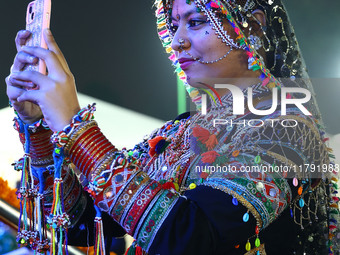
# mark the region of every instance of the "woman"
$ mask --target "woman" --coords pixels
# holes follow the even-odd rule
[[[16,125],[27,154],[20,163],[28,174],[30,160],[40,195],[44,197],[45,214],[53,234],[66,235],[65,229],[69,226],[68,235],[70,244],[86,244],[88,231],[94,227],[90,222],[94,215],[92,200],[83,193],[80,184],[90,193],[96,206],[96,246],[104,252],[103,236],[119,236],[126,232],[133,236],[136,240],[129,252],[138,254],[142,250],[150,254],[331,254],[338,248],[335,241],[337,201],[327,199],[337,190],[329,183],[337,181],[331,174],[335,169],[328,156],[329,149],[324,144],[317,107],[313,100],[307,105],[313,116],[307,116],[297,107],[289,106],[285,117],[275,106],[266,117],[251,113],[251,105],[262,110],[270,110],[273,102],[271,94],[276,87],[291,86],[311,89],[299,51],[286,12],[280,1],[249,0],[245,1],[157,0],[155,4],[160,38],[188,91],[199,112],[183,114],[156,130],[131,150],[118,150],[105,138],[92,118],[94,106],[80,110],[73,77],[61,52],[49,30],[45,34],[48,50],[22,46],[29,35],[27,31],[19,32],[16,40],[18,53],[7,81],[7,94],[18,115]],[[252,88],[252,101],[241,115],[233,115],[231,109],[233,104],[231,94],[224,88],[214,88],[214,83],[227,83],[245,91]],[[20,71],[25,64],[35,63],[41,58],[46,62],[49,73],[45,76],[35,72]],[[304,164],[327,165],[327,171],[316,174],[304,168],[299,172]],[[20,231],[19,238],[22,242],[33,241],[42,252],[44,247],[41,239],[29,239],[26,232]],[[212,95],[207,107],[204,94]],[[56,253],[57,247],[53,242],[51,251]],[[224,125],[216,125],[216,120],[223,120]],[[49,142],[50,135],[55,148]],[[252,171],[243,171],[251,166]],[[23,175],[29,184],[30,178]],[[34,185],[24,186],[34,189]]]

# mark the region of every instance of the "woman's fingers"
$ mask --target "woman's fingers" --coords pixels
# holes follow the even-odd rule
[[[49,50],[55,53],[63,67],[66,72],[70,72],[67,62],[62,52],[56,42],[52,34],[50,29],[46,29],[43,31],[43,35]]]
[[[37,90],[27,90],[23,92],[17,99],[18,102],[22,102],[27,101],[34,103],[38,102],[39,103],[41,96],[40,97],[41,91]]]
[[[19,87],[13,84],[12,83],[9,75],[5,80],[7,85],[7,94],[9,98],[9,99],[12,103],[16,101],[17,101],[17,99],[23,92],[23,91],[22,87]]]
[[[20,30],[17,34],[16,39],[15,37],[15,42],[18,53],[20,51],[22,46],[25,45],[25,44],[27,40],[31,34],[31,32],[27,30]]]
[[[10,76],[9,79],[11,87],[12,86],[16,87],[20,89],[31,89],[36,87],[37,86],[32,83],[33,82],[28,81],[18,80]]]
[[[52,51],[38,47],[33,47],[23,46],[22,49],[25,52],[29,54],[37,57],[45,61],[47,67],[49,72],[49,76],[50,76],[54,78],[65,78],[65,72],[64,68],[59,60],[60,59],[56,56],[58,55]]]
[[[60,130],[69,123],[72,118],[80,109],[76,91],[74,78],[63,55],[49,30],[44,30],[44,36],[48,49],[37,47],[33,47],[23,46],[30,33],[28,32],[19,32],[16,39],[17,49],[21,52],[17,55],[12,67],[11,74],[6,80],[7,86],[7,93],[10,99],[17,110],[19,115],[30,121],[39,117],[43,114],[49,126],[53,130]],[[45,62],[48,70],[48,75],[44,75],[38,72],[26,70],[21,71],[25,64],[30,64],[40,59]],[[33,89],[34,83],[38,88]],[[32,59],[33,55],[36,59]]]
[[[25,89],[21,89],[13,85],[10,80],[10,76],[9,76],[5,79],[7,86],[7,94],[10,101],[12,105],[19,115],[22,120],[26,123],[31,124],[29,123],[33,123],[38,120],[42,117],[42,113],[40,107],[36,104],[28,101],[25,101],[19,102],[18,99],[26,90]]]
[[[22,51],[18,52],[14,60],[14,62],[11,68],[11,73],[14,72],[18,72],[22,70],[26,64],[35,64],[37,63],[39,59],[38,58],[27,53]]]
[[[24,87],[26,89],[30,89],[34,87],[33,83],[34,84],[41,88],[45,86],[51,86],[51,84],[50,79],[46,76],[38,72],[34,71],[22,71],[24,72],[13,73],[10,75],[9,80],[12,86],[16,85]]]

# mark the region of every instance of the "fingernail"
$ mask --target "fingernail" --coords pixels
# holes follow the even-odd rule
[[[47,28],[46,31],[47,36],[48,35],[52,35],[51,30]]]
[[[30,55],[29,60],[30,62],[34,62],[35,61],[35,57],[31,56]]]

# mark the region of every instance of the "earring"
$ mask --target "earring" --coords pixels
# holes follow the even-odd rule
[[[248,58],[248,69],[251,70],[253,69],[253,67],[256,63],[256,61],[254,57],[250,57],[252,58]]]
[[[251,35],[248,37],[251,47],[252,45],[255,50],[259,50],[263,45],[261,39],[257,36]]]

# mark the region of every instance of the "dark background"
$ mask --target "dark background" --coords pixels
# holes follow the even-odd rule
[[[165,120],[174,118],[177,113],[176,77],[170,63],[157,36],[152,0],[109,1],[71,0],[53,0],[52,9],[51,29],[59,45],[63,52],[76,79],[79,92],[155,117]],[[332,134],[340,133],[340,97],[340,83],[336,78],[340,78],[340,31],[339,27],[340,21],[340,1],[328,0],[319,1],[315,0],[285,0],[286,4],[308,67],[310,76],[318,79],[315,89],[324,120],[327,125],[327,131]],[[14,39],[17,31],[24,28],[26,8],[29,1],[23,0],[2,1],[1,5],[0,26],[1,35],[0,44],[0,76],[1,80],[0,93],[0,108],[6,107],[9,103],[6,96],[4,79],[8,75],[15,53]],[[322,80],[332,78],[331,82]]]

